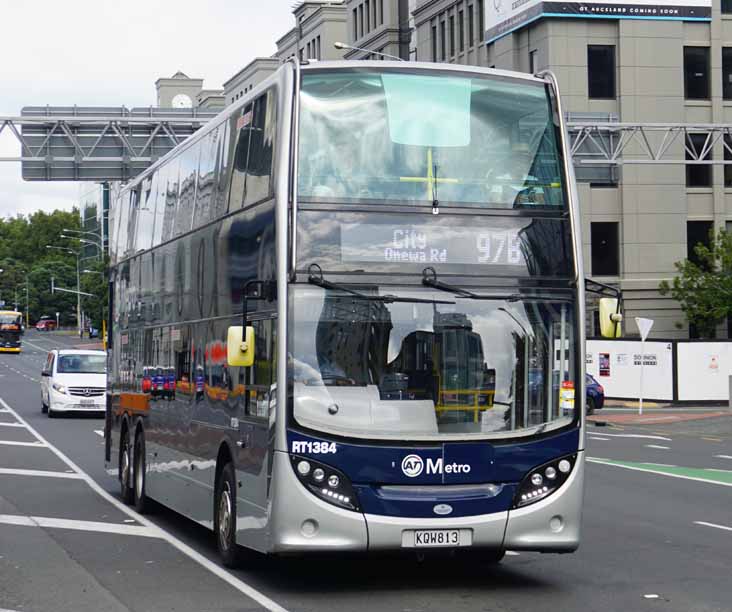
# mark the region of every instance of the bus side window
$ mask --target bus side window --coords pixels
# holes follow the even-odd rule
[[[246,187],[246,170],[249,153],[250,139],[253,126],[254,113],[253,104],[248,104],[242,110],[240,115],[236,116],[232,119],[233,127],[233,131],[236,135],[236,146],[231,181],[229,197],[229,212],[240,208],[244,200],[244,194]]]
[[[255,100],[253,126],[251,133],[247,166],[247,173],[245,199],[244,204],[248,206],[271,196],[272,178],[273,149],[276,132],[275,109],[276,96],[270,91]]]
[[[270,391],[276,380],[276,362],[275,357],[276,335],[276,319],[267,319],[252,322],[255,332],[255,353],[254,364],[249,370],[248,379],[247,416],[267,419],[269,415]]]

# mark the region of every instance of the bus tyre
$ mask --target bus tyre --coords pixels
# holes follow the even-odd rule
[[[594,414],[595,410],[595,401],[592,397],[588,397],[586,401],[586,415],[590,415]]]
[[[217,547],[224,566],[231,568],[237,567],[241,560],[241,551],[236,542],[236,483],[233,465],[229,462],[224,467],[218,479],[215,492],[214,525],[214,532],[216,537]]]
[[[144,431],[140,430],[135,438],[134,455],[133,486],[134,504],[135,510],[141,514],[149,513],[150,507],[150,501],[146,494],[146,461]]]
[[[133,503],[133,493],[131,473],[132,471],[132,449],[130,443],[129,431],[125,429],[121,436],[120,445],[119,477],[121,489],[121,498],[124,503],[129,504]]]

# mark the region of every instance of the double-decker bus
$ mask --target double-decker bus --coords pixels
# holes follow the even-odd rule
[[[111,283],[109,391],[106,430],[106,467],[119,475],[122,497],[143,512],[150,497],[212,529],[224,564],[236,564],[241,546],[265,553],[461,549],[498,561],[507,549],[563,553],[579,545],[584,473],[584,289],[577,199],[556,80],[549,72],[539,76],[461,66],[376,61],[297,63],[292,60],[124,188],[115,206]]]
[[[20,354],[21,350],[21,337],[23,334],[22,317],[22,313],[16,311],[0,310],[0,352]]]

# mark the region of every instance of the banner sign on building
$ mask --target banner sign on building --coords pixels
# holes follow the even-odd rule
[[[486,43],[490,43],[515,30],[541,17],[629,19],[711,21],[711,0],[591,0],[583,2],[557,2],[538,0],[488,0],[485,4]]]

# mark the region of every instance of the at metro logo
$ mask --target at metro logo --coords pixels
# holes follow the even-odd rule
[[[401,469],[406,476],[412,478],[419,476],[424,470],[427,475],[458,474],[468,474],[471,470],[470,464],[462,464],[455,462],[445,464],[443,458],[427,458],[424,460],[418,455],[412,454],[404,457],[401,465]]]

